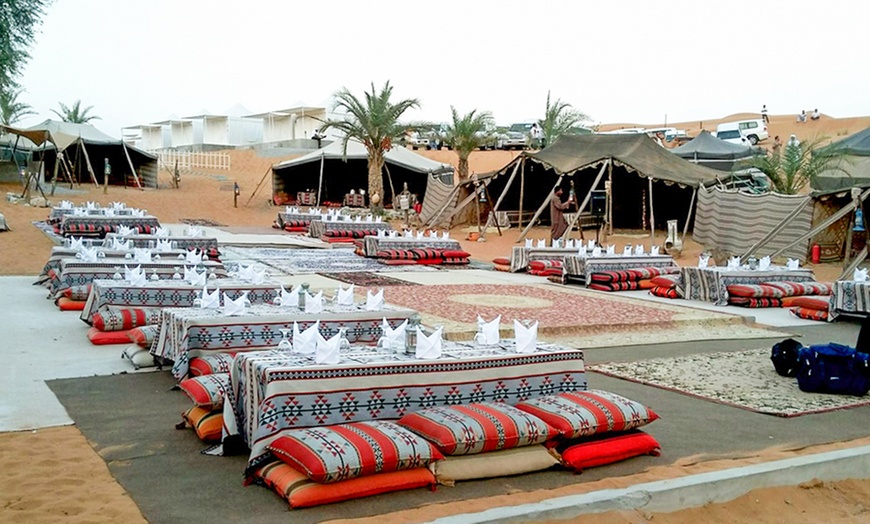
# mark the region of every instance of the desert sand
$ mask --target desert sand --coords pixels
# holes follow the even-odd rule
[[[138,508],[111,475],[105,463],[74,426],[0,434],[0,522],[144,522]],[[161,189],[152,191],[110,186],[108,194],[84,184],[73,193],[58,193],[52,200],[95,201],[105,204],[115,201],[146,209],[165,223],[177,223],[184,219],[204,219],[250,232],[282,234],[270,228],[278,209],[269,204],[270,178],[254,193],[270,166],[284,158],[259,158],[254,151],[232,151],[232,168],[229,172],[183,174],[180,189],[169,188],[170,174],[163,172],[160,176]],[[867,522],[866,500],[870,494],[870,481],[864,480],[759,490],[731,502],[665,514],[645,514],[641,512],[620,512],[584,517],[577,522],[633,523],[650,521],[674,523],[715,522]],[[473,511],[502,504],[527,502],[547,497],[612,487],[759,462],[839,447],[865,445],[870,442],[866,439],[817,448],[796,450],[769,449],[766,453],[715,459],[700,456],[696,462],[651,469],[639,475],[579,484],[551,492],[514,493],[509,496],[460,503],[463,511]],[[35,275],[41,270],[53,243],[30,222],[45,219],[49,209],[10,204],[4,198],[0,208],[13,230],[0,234],[0,275]],[[792,115],[771,115],[770,133],[786,138],[793,132],[803,141],[817,136],[835,140],[870,126],[870,117],[838,119],[823,116],[820,121],[796,124]],[[462,241],[463,246],[477,260],[488,261],[497,256],[508,256],[519,231],[507,230],[503,236],[490,233],[485,242]],[[517,152],[474,152],[471,157],[471,172],[484,173],[504,166]],[[390,515],[391,521],[406,522],[437,516],[437,506]],[[701,129],[715,129],[716,120],[670,124],[694,134]],[[814,266],[818,280],[833,280],[842,269],[836,264]],[[689,240],[678,263],[694,263],[702,248]],[[418,151],[429,158],[456,164],[456,154],[450,151]],[[242,186],[238,209],[233,207],[232,182]],[[529,236],[543,239],[549,232],[545,228],[535,228]],[[2,192],[21,193],[19,185],[0,185]],[[602,130],[633,127],[637,124],[611,124]],[[454,238],[464,238],[467,227],[454,229]],[[759,115],[732,115],[720,121]],[[620,244],[619,234],[608,240]],[[657,243],[664,239],[659,231]]]

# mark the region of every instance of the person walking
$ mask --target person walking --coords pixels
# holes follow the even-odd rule
[[[561,238],[564,234],[568,226],[567,221],[564,216],[564,212],[571,204],[574,199],[570,197],[566,202],[562,202],[562,197],[564,190],[560,185],[553,193],[551,197],[550,204],[551,232],[551,243],[556,240]]]
[[[767,104],[764,104],[761,110],[761,115],[764,122],[765,123],[769,123],[769,119],[768,112],[766,105]]]

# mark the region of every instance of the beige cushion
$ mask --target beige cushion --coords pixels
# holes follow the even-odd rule
[[[154,367],[157,365],[152,354],[151,356],[149,349],[143,348],[136,344],[132,344],[125,348],[122,353],[122,358],[128,359],[133,365],[135,369]]]
[[[560,463],[557,457],[542,445],[532,445],[523,447],[471,455],[448,456],[443,459],[428,465],[439,484],[451,486],[457,481],[490,478],[521,474],[547,469]]]

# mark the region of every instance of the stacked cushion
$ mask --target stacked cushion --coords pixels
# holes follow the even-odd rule
[[[62,296],[56,299],[55,303],[61,311],[83,311],[88,301],[84,300],[76,300]]]
[[[211,410],[198,406],[194,406],[182,414],[185,423],[194,429],[197,435],[203,442],[210,443],[220,442],[222,435],[222,431],[223,419],[222,410]]]
[[[790,297],[783,300],[785,306],[791,307],[791,312],[800,318],[819,321],[827,321],[829,317],[830,297],[824,296],[800,296],[796,297]]]
[[[273,462],[256,471],[255,477],[266,486],[272,489],[280,496],[286,500],[291,508],[310,507],[392,492],[435,485],[435,478],[427,468],[420,468],[384,473],[324,484],[313,482],[305,474],[282,462]]]
[[[765,284],[733,284],[725,287],[730,297],[761,298],[777,298],[782,299],[785,295],[781,289]]]
[[[377,252],[375,256],[379,259],[379,262],[391,265],[403,265],[411,262],[393,262],[396,261],[410,261],[416,264],[435,265],[446,264],[457,265],[461,265],[469,263],[468,259],[471,255],[465,251],[457,250],[447,250],[431,248],[415,248],[404,250],[382,250]]]
[[[235,353],[216,353],[192,358],[189,363],[189,374],[193,377],[201,376],[218,373],[229,373],[234,360]]]
[[[657,419],[658,415],[651,409],[639,403],[616,394],[600,390],[564,393],[536,398],[519,403],[516,408],[534,415],[557,430],[563,438],[570,439],[596,434],[629,430],[643,426]]]
[[[505,404],[487,403],[428,408],[403,416],[398,423],[434,444],[444,455],[466,455],[519,447],[542,443],[557,435],[557,431],[548,424],[531,414]]]
[[[130,341],[128,334],[129,330],[111,331],[102,331],[92,326],[87,332],[87,336],[91,343],[95,345],[128,344]]]
[[[529,262],[528,267],[528,272],[533,275],[544,276],[561,276],[563,272],[563,264],[561,260],[534,260]]]
[[[793,307],[790,311],[794,314],[800,318],[808,320],[823,321],[827,321],[829,317],[828,311],[819,310],[801,307]]]
[[[640,289],[639,281],[624,281],[622,282],[596,283],[589,284],[588,288],[591,289],[603,291],[624,291]]]
[[[584,469],[608,464],[628,459],[636,456],[645,455],[659,456],[661,452],[661,447],[654,437],[640,431],[633,431],[612,436],[572,445],[561,452],[561,461],[564,466],[578,472]]]
[[[556,455],[542,445],[533,445],[479,454],[469,455],[448,456],[443,459],[428,465],[439,484],[448,485],[454,485],[458,481],[501,477],[521,474],[544,470],[560,463]]]
[[[72,286],[61,291],[60,294],[63,297],[78,301],[86,301],[89,296],[91,288],[90,283],[85,285],[78,285]]]
[[[213,374],[205,375],[189,378],[184,380],[179,384],[179,388],[191,399],[195,406],[201,407],[210,410],[216,410],[223,406],[225,396],[230,387],[230,378],[229,373],[217,373]]]
[[[783,303],[783,299],[779,298],[754,298],[737,296],[729,297],[728,304],[750,308],[761,308],[782,307]]]
[[[148,325],[155,325],[159,323],[161,311],[159,308],[116,308],[102,308],[91,317],[93,327],[101,331],[109,331],[128,330],[137,327]]]
[[[588,288],[606,291],[620,291],[640,289],[650,289],[657,286],[661,286],[664,284],[654,279],[663,275],[669,275],[679,273],[679,268],[675,267],[658,268],[654,267],[640,267],[623,270],[619,270],[605,271],[593,273],[588,276],[589,282]]]
[[[816,282],[801,282],[784,281],[780,282],[767,282],[763,285],[774,287],[782,291],[784,297],[811,295],[819,295],[824,296],[832,294],[832,289],[829,284]]]
[[[666,298],[673,299],[682,298],[682,295],[679,291],[677,287],[671,287],[653,286],[649,291],[652,295],[661,297]]]
[[[681,276],[678,274],[666,274],[652,277],[649,281],[652,287],[648,289],[651,295],[672,299],[683,298],[683,293],[681,288],[679,286]]]
[[[419,436],[394,423],[386,421],[368,421],[332,426],[289,430],[267,445],[267,449],[276,457],[307,476],[312,482],[329,483],[365,476],[424,467],[443,457],[434,446]]]
[[[500,271],[506,272],[510,272],[511,267],[511,263],[510,259],[504,257],[500,257],[492,260],[493,265],[495,270]]]

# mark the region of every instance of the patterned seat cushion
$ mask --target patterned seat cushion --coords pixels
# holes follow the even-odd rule
[[[672,288],[677,286],[680,279],[680,275],[659,275],[650,279],[651,283],[658,287]]]
[[[511,262],[509,258],[501,257],[499,257],[492,260],[492,263],[496,265],[506,265],[510,266]]]
[[[649,292],[655,296],[672,299],[682,298],[682,296],[679,292],[676,287],[666,287],[656,286],[651,288]]]
[[[536,416],[557,430],[565,438],[569,439],[596,434],[629,430],[643,426],[659,418],[653,410],[639,403],[616,394],[600,390],[589,390],[551,395],[525,401],[517,404],[516,408]]]
[[[513,448],[542,443],[557,435],[557,431],[535,416],[508,405],[495,403],[481,403],[475,404],[428,408],[408,414],[401,418],[398,423],[433,443],[445,455],[464,455]]]
[[[782,307],[783,303],[781,298],[755,298],[736,296],[730,296],[728,302],[729,304],[742,307],[753,308],[769,308]]]
[[[460,250],[452,250],[448,249],[446,250],[441,250],[441,256],[447,258],[447,257],[454,258],[468,258],[472,255],[470,253]]]
[[[439,265],[444,262],[444,258],[423,258],[415,260],[417,264],[426,265]]]
[[[788,297],[783,299],[783,307],[800,307],[822,311],[828,311],[830,306],[830,298],[821,296],[797,296],[793,297]]]
[[[661,452],[661,445],[652,436],[640,431],[633,431],[627,433],[572,445],[561,452],[561,461],[564,466],[577,472],[589,468],[613,463],[642,455],[660,456]]]
[[[561,260],[557,260],[533,260],[528,263],[528,268],[531,270],[540,271],[554,268],[561,269],[563,268],[563,264]]]
[[[728,294],[732,297],[765,298],[783,298],[784,294],[781,289],[769,285],[761,284],[733,284],[726,286]]]
[[[417,260],[402,259],[379,259],[378,262],[387,265],[417,265]]]
[[[88,301],[84,300],[77,300],[61,296],[55,300],[55,304],[58,306],[61,311],[83,311]]]
[[[560,268],[549,268],[551,269],[535,270],[529,270],[529,274],[539,276],[548,276],[561,277],[564,271]]]
[[[812,295],[829,295],[833,292],[830,284],[815,282],[800,282],[784,281],[782,282],[767,282],[763,284],[782,290],[784,297]]]
[[[376,253],[376,257],[381,259],[396,260],[416,260],[420,258],[413,251],[409,250],[383,250]]]
[[[266,446],[268,450],[281,460],[304,474],[313,481],[321,483],[331,483],[364,476],[423,467],[443,457],[435,447],[421,437],[392,422],[384,421],[368,421],[332,426],[289,430]]]
[[[92,326],[87,332],[87,336],[90,342],[95,345],[129,344],[130,340],[128,334],[128,330],[114,331],[102,331]]]
[[[157,325],[152,325],[148,326],[144,326],[131,329],[128,333],[130,340],[143,348],[150,348],[157,335],[159,328]]]
[[[588,286],[589,289],[604,291],[623,291],[640,289],[640,285],[638,281],[620,281],[622,282],[600,283],[593,283]]]
[[[627,282],[632,279],[632,275],[627,271],[619,271],[615,270],[613,271],[604,271],[592,273],[589,277],[590,282],[603,284],[607,284],[617,282]]]
[[[819,310],[802,307],[794,307],[790,309],[791,313],[802,319],[821,321],[827,321],[829,317],[828,311]]]
[[[179,388],[190,398],[194,405],[211,410],[222,408],[226,394],[230,387],[230,378],[229,373],[218,373],[190,378],[184,380],[179,383]]]
[[[136,327],[148,325],[157,325],[160,321],[160,316],[161,312],[160,308],[110,308],[104,307],[92,315],[92,326],[101,331],[109,331],[128,330]]]
[[[205,443],[213,443],[220,442],[222,435],[223,415],[221,410],[211,410],[197,406],[194,406],[182,414],[185,423],[194,429],[198,437]]]
[[[435,485],[435,479],[432,473],[425,467],[366,476],[327,484],[322,484],[311,481],[305,474],[282,462],[273,462],[256,471],[254,475],[267,487],[271,488],[281,497],[286,500],[291,508],[311,507],[398,491]]]
[[[207,355],[192,358],[189,363],[189,374],[194,377],[218,373],[229,373],[236,353],[215,353]]]
[[[435,259],[439,260],[443,259],[442,250],[438,249],[430,248],[414,248],[408,251],[412,252],[418,260]]]
[[[74,300],[86,301],[89,296],[91,288],[91,283],[86,285],[78,285],[72,286],[61,291],[61,296]]]
[[[443,264],[448,265],[466,265],[470,263],[469,259],[461,257],[445,257],[443,260]]]

